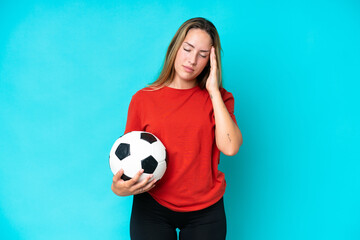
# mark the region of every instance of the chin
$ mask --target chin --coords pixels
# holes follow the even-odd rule
[[[186,74],[184,74],[180,77],[184,80],[187,81],[192,81],[196,80],[196,79],[198,76],[198,74],[194,74],[190,75]]]

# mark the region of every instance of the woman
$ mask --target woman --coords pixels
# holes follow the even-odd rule
[[[148,87],[137,92],[131,99],[125,133],[136,130],[151,132],[161,139],[167,150],[167,159],[168,167],[162,179],[155,186],[155,180],[149,181],[151,175],[140,183],[138,180],[143,171],[139,171],[133,179],[126,181],[121,180],[123,169],[114,176],[112,187],[113,192],[120,196],[134,195],[133,206],[130,225],[131,239],[163,239],[167,240],[176,239],[176,228],[180,229],[180,239],[225,239],[226,233],[226,221],[223,200],[226,185],[223,173],[218,170],[220,151],[227,155],[236,155],[242,142],[242,136],[235,119],[234,112],[234,97],[222,87],[221,74],[220,41],[217,30],[213,24],[204,18],[194,18],[183,23],[174,36],[168,48],[163,68],[158,79]]]

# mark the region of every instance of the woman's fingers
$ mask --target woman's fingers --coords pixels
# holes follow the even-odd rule
[[[155,187],[155,183],[158,181],[155,179],[153,180],[146,185],[144,189],[145,189],[145,193],[146,192],[150,190]]]
[[[155,184],[157,180],[155,179],[151,181],[146,183],[144,186],[141,186],[136,190],[138,195],[139,194],[146,192],[150,190],[154,187],[155,187]]]
[[[123,175],[124,171],[125,170],[121,169],[113,176],[113,182],[116,182],[120,180],[122,175]]]
[[[140,178],[144,171],[143,169],[137,172],[133,178],[127,181],[122,180],[121,177],[124,173],[124,169],[121,169],[114,175],[113,180],[112,189],[117,195],[124,196],[139,194],[146,192],[153,188],[155,185],[156,179],[149,181],[153,177],[152,173],[147,176],[141,181],[139,181]]]
[[[144,169],[142,169],[138,171],[133,178],[127,181],[126,182],[129,187],[131,187],[137,183],[140,178],[140,177],[144,171]]]
[[[133,185],[133,186],[135,190],[141,188],[145,187],[149,182],[149,181],[152,177],[153,175],[151,174],[147,176],[143,180],[139,182],[135,182],[137,183]]]
[[[155,179],[151,181],[149,180],[154,176],[151,174],[147,176],[146,177],[146,178],[139,182],[134,185],[131,190],[136,194],[142,193],[147,191],[150,190],[156,181],[156,179]]]
[[[124,181],[121,178],[122,174],[123,176],[124,171],[125,170],[121,169],[113,176],[113,182],[111,186],[112,191],[116,194],[120,196],[126,196],[122,194],[124,193],[123,192],[121,186],[122,186]]]
[[[215,70],[213,69],[217,68],[216,58],[215,49],[213,46],[211,49],[210,60],[210,64],[212,69]]]

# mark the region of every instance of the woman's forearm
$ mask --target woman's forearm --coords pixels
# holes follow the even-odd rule
[[[237,153],[243,141],[241,132],[237,125],[232,119],[228,111],[222,98],[219,89],[210,93],[210,97],[212,101],[214,111],[215,121],[215,136],[216,144],[219,150],[226,155],[232,156]]]

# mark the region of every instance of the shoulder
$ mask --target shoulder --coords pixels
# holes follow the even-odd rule
[[[135,93],[132,97],[133,98],[142,98],[146,97],[150,95],[156,94],[160,89],[154,89],[149,87],[145,87],[141,89],[136,92]]]
[[[157,99],[161,98],[161,93],[160,95],[161,89],[154,89],[149,87],[145,87],[141,89],[136,91],[132,96],[131,98],[131,102],[132,104],[144,106],[145,105],[148,103],[152,102]]]
[[[234,98],[232,93],[228,91],[224,88],[220,88],[219,90],[220,90],[221,95],[224,100],[231,99],[233,99]]]

